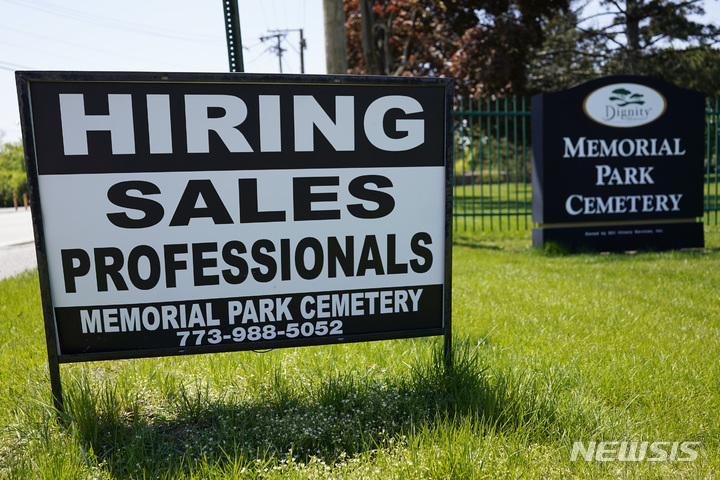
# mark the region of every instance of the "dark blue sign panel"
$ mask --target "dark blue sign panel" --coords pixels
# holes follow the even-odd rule
[[[546,242],[554,242],[572,248],[599,250],[665,249],[703,246],[703,227],[697,220],[703,213],[704,94],[683,89],[652,78],[633,76],[613,76],[592,81],[562,92],[536,95],[532,98],[533,158],[533,221],[539,225],[533,232],[533,245],[543,247]]]

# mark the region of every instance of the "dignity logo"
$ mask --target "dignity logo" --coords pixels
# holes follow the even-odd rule
[[[666,100],[658,91],[643,85],[631,83],[620,83],[602,87],[589,94],[584,101],[584,110],[587,116],[600,124],[612,127],[629,128],[640,126],[653,122],[663,115],[666,109]]]
[[[651,442],[645,441],[641,442],[635,441],[603,441],[599,442],[593,441],[587,442],[575,441],[570,458],[571,461],[577,461],[579,456],[586,461],[594,461],[607,462],[611,461],[640,462],[644,461],[655,462],[673,462],[677,461],[686,462],[694,461],[698,457],[698,452],[694,447],[701,443],[689,441],[681,442],[673,442],[659,441]]]
[[[634,93],[624,88],[619,88],[612,91],[613,96],[609,96],[609,100],[615,102],[618,107],[625,107],[629,105],[636,105],[641,106],[645,104],[645,101],[641,99],[645,96],[639,93]]]

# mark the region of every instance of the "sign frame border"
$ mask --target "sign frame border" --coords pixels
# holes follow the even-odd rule
[[[271,343],[271,348],[282,348],[332,344],[337,344],[443,335],[446,366],[452,359],[452,216],[453,191],[452,180],[453,136],[453,80],[445,78],[387,77],[343,75],[301,75],[234,73],[170,73],[136,72],[32,71],[16,71],[16,82],[19,105],[38,268],[39,280],[52,391],[55,406],[59,412],[63,411],[59,364],[89,361],[111,360],[243,351],[265,349]],[[43,224],[37,157],[37,138],[33,119],[31,86],[33,82],[46,82],[167,83],[193,83],[216,84],[261,83],[309,85],[356,85],[360,86],[385,85],[416,87],[442,87],[444,92],[444,146],[443,151],[445,167],[444,270],[442,327],[415,331],[408,335],[409,331],[357,335],[341,341],[335,337],[249,343],[230,348],[207,346],[189,348],[161,348],[77,355],[60,353],[58,333],[51,293],[50,277]]]

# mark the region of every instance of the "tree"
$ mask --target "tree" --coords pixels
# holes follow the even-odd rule
[[[580,25],[581,30],[606,52],[600,67],[603,73],[643,74],[649,64],[648,60],[656,56],[663,57],[662,52],[669,50],[706,50],[720,42],[720,28],[714,25],[705,24],[692,20],[693,15],[701,16],[704,12],[703,5],[705,0],[684,0],[680,1],[660,0],[601,0],[602,10],[583,19]]]
[[[592,37],[586,32],[578,28],[580,9],[576,7],[554,14],[544,25],[544,38],[542,44],[531,52],[528,69],[528,91],[532,93],[556,91],[566,89],[598,76],[599,70],[598,62],[605,57],[605,52],[592,41]]]
[[[540,43],[543,37],[542,23],[546,17],[556,11],[567,7],[567,0],[444,0],[345,0],[349,72],[361,74],[447,76],[455,78],[457,95],[525,94],[526,72],[530,48]]]
[[[696,89],[713,95],[720,91],[720,75],[716,74],[719,51],[712,48],[720,39],[718,27],[693,21],[690,14],[701,15],[703,2],[699,0],[671,2],[667,0],[603,0],[598,8],[590,9],[586,0],[574,1],[569,12],[561,12],[544,24],[545,39],[541,47],[533,50],[530,62],[528,86],[530,91],[549,91],[563,89],[597,76],[620,73],[650,75],[687,88]]]
[[[0,144],[0,170],[25,172],[25,160],[23,148],[21,142],[9,142]]]
[[[457,0],[446,2],[423,0],[345,0],[346,20],[349,65],[352,73],[363,74],[398,75],[430,75],[439,76],[447,72],[446,62],[454,49],[453,43],[458,37],[457,33],[473,26],[478,20],[468,0]]]
[[[657,51],[651,56],[639,58],[638,68],[643,74],[653,76],[682,87],[699,91],[713,97],[720,96],[720,50],[709,48],[692,48],[684,50],[672,49],[666,49]]]
[[[459,85],[458,90],[463,94],[475,97],[491,95],[506,95],[511,94],[522,95],[526,93],[527,63],[531,45],[538,42],[538,33],[526,25],[511,18],[498,18],[492,22],[478,25],[466,31],[460,39],[459,47],[453,56],[453,61],[450,68],[453,77]]]
[[[13,205],[13,195],[19,198],[28,193],[28,185],[25,170],[25,159],[22,146],[19,141],[14,143],[3,143],[0,147],[0,206],[9,206]]]
[[[702,90],[709,94],[720,91],[720,75],[711,75],[719,54],[711,48],[720,41],[720,28],[694,20],[692,15],[702,15],[704,0],[600,0],[599,9],[589,10],[587,0],[572,1],[572,9],[566,0],[345,0],[349,72],[360,74],[445,76],[455,78],[457,96],[527,95],[538,92],[563,89],[601,75],[624,73],[653,75],[683,86]]]

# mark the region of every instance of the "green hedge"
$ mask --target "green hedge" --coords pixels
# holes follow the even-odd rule
[[[23,205],[23,194],[29,194],[27,177],[24,171],[10,170],[0,170],[0,207],[11,207],[14,205],[13,200],[13,193],[17,196],[18,205]]]
[[[0,144],[0,207],[8,207],[13,206],[13,195],[17,195],[18,204],[22,205],[23,194],[28,194],[28,184],[25,169],[25,162],[22,144],[19,142],[7,142]]]

